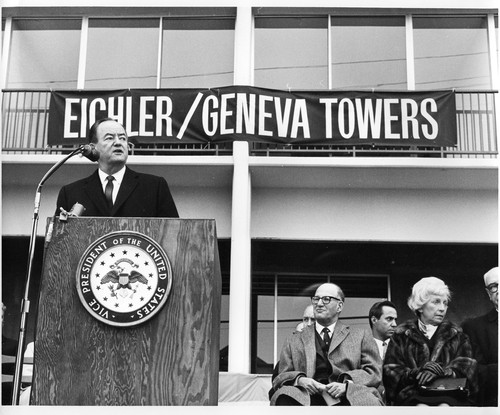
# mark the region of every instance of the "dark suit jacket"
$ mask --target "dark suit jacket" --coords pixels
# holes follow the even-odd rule
[[[60,214],[60,206],[69,212],[73,205],[78,202],[83,205],[86,209],[82,216],[99,217],[105,216],[114,217],[179,217],[176,206],[171,194],[166,180],[162,177],[135,172],[127,167],[114,205],[110,211],[107,204],[97,170],[90,176],[62,187],[58,196],[56,210],[56,215]]]
[[[350,327],[337,321],[328,352],[328,359],[332,367],[333,372],[330,381],[341,382],[345,380],[350,380],[354,383],[349,383],[346,397],[351,405],[382,405],[382,399],[377,389],[381,382],[381,369],[382,363],[379,355],[377,346],[371,334],[364,330]],[[279,373],[273,381],[273,386],[276,391],[271,400],[271,405],[282,392],[307,405],[311,401],[308,394],[303,388],[292,386],[299,375],[313,378],[316,367],[315,325],[306,327],[302,332],[295,332],[285,343],[281,352],[278,371]]]
[[[463,330],[469,337],[472,345],[474,356],[478,362],[479,380],[480,384],[479,397],[479,404],[483,406],[498,406],[498,313],[494,308],[488,313],[479,317],[465,321],[463,324]]]

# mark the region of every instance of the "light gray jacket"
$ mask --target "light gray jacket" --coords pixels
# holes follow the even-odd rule
[[[371,334],[366,330],[347,326],[337,321],[332,337],[328,353],[328,359],[332,367],[332,374],[329,381],[345,382],[349,380],[346,397],[350,404],[354,406],[363,405],[374,406],[383,405],[382,399],[377,389],[380,385],[382,376],[381,369],[382,363],[377,346]],[[313,324],[300,332],[293,333],[284,344],[281,352],[277,377],[273,380],[273,386],[276,391],[271,399],[271,406],[282,393],[288,395],[307,406],[310,402],[309,393],[300,387],[293,386],[298,376],[314,377],[316,362],[315,329]]]

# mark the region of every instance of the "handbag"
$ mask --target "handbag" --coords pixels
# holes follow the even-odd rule
[[[433,380],[430,384],[419,386],[419,389],[422,395],[431,396],[447,396],[464,397],[468,395],[468,390],[466,386],[467,382],[467,378],[458,378],[444,377],[440,377]]]

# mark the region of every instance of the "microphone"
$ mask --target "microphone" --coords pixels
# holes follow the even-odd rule
[[[100,155],[96,148],[95,148],[94,144],[86,144],[80,146],[81,152],[81,154],[90,160],[90,161],[95,162],[99,160]]]
[[[13,375],[12,405],[18,405],[21,385],[25,338],[27,316],[29,313],[29,307],[30,301],[29,296],[31,279],[33,268],[34,255],[39,216],[39,212],[42,188],[44,184],[51,176],[56,171],[70,158],[78,154],[83,154],[91,160],[96,162],[99,158],[99,154],[93,145],[85,145],[77,148],[60,160],[46,172],[40,181],[37,187],[35,196],[32,225],[29,246],[27,270],[24,293],[22,303],[18,342],[16,354],[14,376]],[[72,208],[72,216],[83,213],[81,207],[77,205]]]

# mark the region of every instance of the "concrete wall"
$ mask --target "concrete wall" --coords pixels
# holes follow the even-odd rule
[[[298,187],[291,181],[288,187],[275,186],[269,187],[261,183],[252,187],[251,217],[251,237],[296,240],[394,241],[409,242],[443,242],[498,243],[498,190],[494,185],[476,189],[471,185],[464,188],[407,188],[400,186],[371,188],[353,187],[347,182],[342,188],[337,184],[312,188]],[[163,175],[169,183],[181,217],[186,218],[212,218],[216,220],[218,238],[227,238],[231,237],[232,166],[215,167],[204,169],[197,166],[157,166],[131,165],[138,171]],[[20,235],[29,235],[37,183],[51,165],[13,165],[7,164],[3,166],[2,189],[2,232],[3,236]],[[46,217],[54,215],[57,193],[62,185],[90,174],[96,165],[79,163],[65,166],[51,177],[42,189],[38,235],[43,237]],[[491,169],[489,175],[495,177],[497,171]]]
[[[312,189],[256,188],[252,194],[252,237],[263,238],[321,240],[436,242],[483,242],[496,243],[498,239],[498,197],[496,191],[480,190],[368,189]]]

